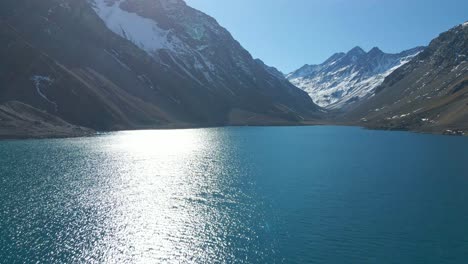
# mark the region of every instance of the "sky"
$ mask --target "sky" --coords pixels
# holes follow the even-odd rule
[[[251,53],[253,57],[262,59],[266,64],[276,67],[284,73],[288,73],[306,64],[319,64],[336,52],[345,52],[356,46],[360,46],[367,51],[376,46],[388,53],[395,53],[421,45],[428,45],[430,41],[441,33],[468,20],[468,0],[463,0],[186,0],[187,4],[215,18],[221,25],[229,30],[233,36],[237,40]]]

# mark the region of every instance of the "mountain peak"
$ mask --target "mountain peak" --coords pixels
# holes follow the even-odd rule
[[[371,55],[384,54],[384,52],[380,49],[378,47],[374,47],[367,53]]]
[[[331,109],[345,107],[363,99],[367,98],[373,94],[376,87],[380,85],[389,74],[409,61],[422,50],[417,48],[397,54],[387,54],[375,46],[367,53],[358,46],[345,53],[336,53],[323,63],[315,66],[305,66],[287,77],[290,82],[307,92],[313,98],[314,102],[323,107]]]
[[[356,46],[347,53],[349,55],[361,55],[367,53],[361,48],[362,47]]]

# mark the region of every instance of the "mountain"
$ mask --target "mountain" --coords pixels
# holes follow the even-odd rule
[[[270,68],[256,60],[222,27],[212,18],[188,6],[181,0],[12,0],[1,0],[0,5],[0,91],[0,102],[17,101],[36,109],[44,111],[74,125],[100,130],[133,129],[141,128],[209,126],[243,124],[296,124],[305,120],[316,118],[320,108],[314,104],[308,95],[281,77]]]
[[[373,95],[375,88],[381,84],[387,76],[398,68],[407,63],[425,48],[419,47],[396,54],[388,54],[375,47],[366,53],[361,47],[356,47],[346,53],[336,53],[323,63],[319,65],[306,65],[299,69],[287,75],[287,79],[292,83],[305,91],[312,97],[314,102],[320,106],[330,109],[344,108]]]
[[[40,110],[19,102],[11,101],[0,104],[0,139],[9,138],[14,138],[18,139],[34,137],[35,138],[58,137],[64,137],[90,135],[94,133],[92,130],[72,125],[57,117]]]
[[[468,134],[468,21],[443,33],[431,42],[427,49],[419,54],[411,61],[393,72],[385,80],[376,90],[375,96],[355,108],[344,116],[344,120],[354,120],[361,125],[373,128],[400,129],[437,133],[458,134]]]

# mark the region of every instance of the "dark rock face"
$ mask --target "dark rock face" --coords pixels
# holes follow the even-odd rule
[[[401,66],[410,61],[413,57],[425,48],[420,47],[412,49],[396,54],[388,54],[375,47],[366,53],[361,47],[356,47],[345,53],[336,53],[323,63],[319,65],[306,65],[286,77],[298,87],[309,93],[315,102],[321,106],[330,109],[347,109],[368,98],[374,94],[376,88],[384,81],[385,77]]]
[[[382,85],[376,89],[376,95],[352,111],[346,114],[345,119],[353,120],[359,119],[364,126],[391,129],[406,129],[442,133],[446,131],[457,131],[457,134],[468,132],[468,24],[466,23],[443,33],[431,42],[428,48],[407,64],[398,69],[386,78]]]
[[[64,0],[3,0],[0,4],[0,86],[0,101],[20,101],[74,124],[101,130],[128,129],[139,128],[225,125],[238,123],[256,124],[248,120],[256,120],[260,123],[270,120],[281,123],[296,123],[306,119],[313,119],[319,109],[305,93],[270,71],[268,67],[259,63],[223,28],[218,25],[214,19],[188,6],[181,0],[112,0],[92,0],[86,1]],[[157,27],[150,27],[150,35],[131,30],[149,24]]]

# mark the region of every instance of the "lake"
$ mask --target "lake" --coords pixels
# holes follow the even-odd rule
[[[117,132],[86,138],[38,140],[0,141],[0,263],[338,263],[407,263],[418,264],[465,263],[468,259],[468,138],[366,130],[352,127],[259,127]]]

